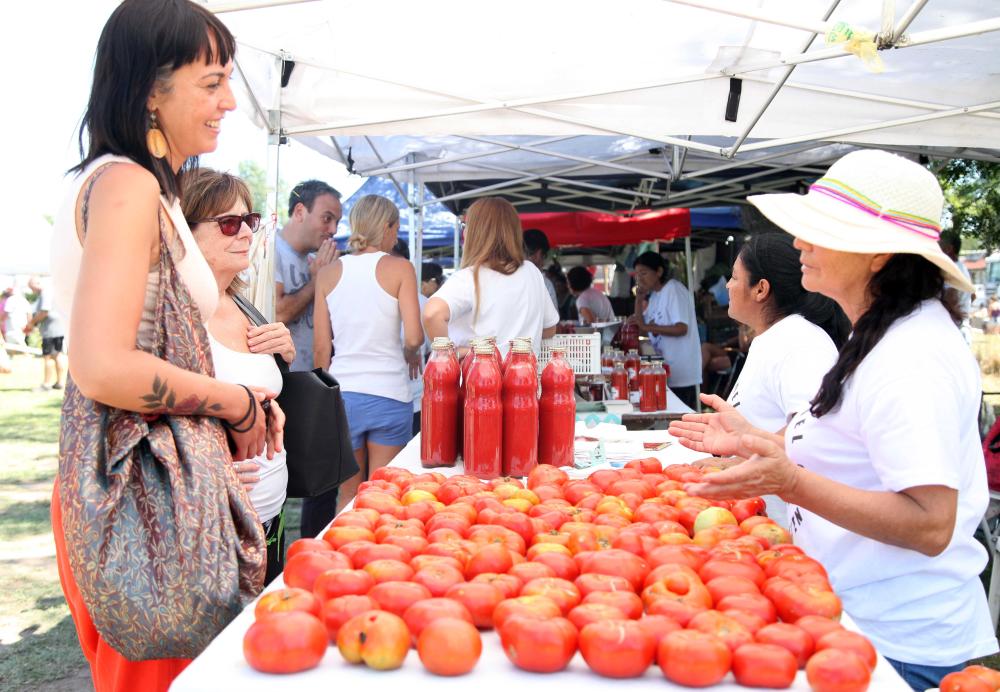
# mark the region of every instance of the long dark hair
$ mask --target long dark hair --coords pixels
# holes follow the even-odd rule
[[[818,293],[806,291],[802,286],[802,275],[799,251],[793,247],[793,236],[783,232],[775,232],[754,235],[742,248],[738,256],[749,275],[749,285],[754,285],[763,280],[769,281],[770,293],[764,308],[764,315],[769,325],[792,314],[798,314],[825,331],[839,350],[845,343],[851,330],[850,321],[835,301]]]
[[[235,40],[225,25],[214,14],[190,0],[125,0],[113,13],[105,25],[97,46],[92,88],[87,108],[79,130],[79,143],[82,162],[70,170],[77,173],[102,155],[111,154],[128,157],[155,175],[163,195],[172,200],[179,195],[179,179],[167,158],[155,159],[148,150],[145,139],[149,126],[148,99],[152,91],[167,81],[174,70],[199,59],[227,64],[235,53]],[[196,157],[185,164],[185,170],[197,166]],[[84,139],[85,130],[89,141],[85,154]]]
[[[871,304],[854,325],[854,331],[842,349],[834,366],[824,377],[819,391],[811,403],[810,411],[817,418],[836,409],[841,400],[844,385],[863,360],[878,343],[893,323],[911,313],[921,302],[933,298],[940,299],[954,321],[960,316],[956,296],[944,291],[944,281],[940,269],[921,256],[913,254],[895,254],[870,280],[867,289]]]

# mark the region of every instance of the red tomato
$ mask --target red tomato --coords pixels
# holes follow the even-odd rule
[[[503,651],[508,658],[515,666],[531,672],[546,673],[561,671],[567,666],[577,649],[577,630],[570,621],[562,617],[552,616],[547,619],[537,619],[520,615],[512,615],[504,621],[499,630]]]
[[[758,497],[754,497],[734,502],[731,510],[737,521],[741,522],[755,515],[761,515],[765,512],[766,504],[762,498]]]
[[[873,671],[877,662],[877,654],[875,648],[867,638],[859,633],[842,629],[830,632],[820,637],[815,643],[815,648],[817,652],[827,649],[833,649],[851,651],[855,652]]]
[[[378,605],[373,599],[366,595],[344,595],[325,601],[322,606],[322,619],[327,631],[330,642],[334,645],[340,627],[351,618],[365,612],[378,609]]]
[[[352,569],[351,561],[347,556],[335,551],[328,552],[305,552],[297,554],[286,562],[283,575],[286,586],[311,591],[318,576],[326,571],[336,569]]]
[[[558,604],[546,596],[520,596],[515,598],[504,599],[494,608],[493,619],[494,626],[498,631],[507,619],[515,615],[537,619],[546,619],[561,616],[562,612]]]
[[[629,580],[621,576],[588,573],[579,575],[574,582],[583,597],[595,591],[621,591],[634,592],[634,588]]]
[[[293,673],[311,669],[318,665],[327,648],[327,633],[319,619],[313,615],[301,611],[278,612],[252,624],[243,638],[243,651],[245,659],[256,670],[267,673]]]
[[[795,656],[785,648],[774,644],[758,643],[748,643],[741,646],[733,652],[732,669],[737,683],[747,687],[761,687],[783,689],[791,686],[796,676],[797,665]]]
[[[995,692],[996,687],[990,685],[984,680],[970,672],[965,670],[950,673],[943,677],[939,684],[939,688],[940,692]]]
[[[337,569],[324,572],[317,577],[314,583],[313,592],[322,602],[344,595],[364,595],[376,584],[375,578],[368,572],[364,570]]]
[[[765,567],[765,573],[767,577],[781,576],[795,581],[801,576],[814,574],[822,576],[824,580],[828,579],[828,575],[824,567],[817,561],[805,555],[789,554],[783,554],[779,558],[769,561]]]
[[[871,670],[859,656],[852,651],[844,651],[833,649],[828,649],[816,653],[810,658],[806,666],[807,679],[813,692],[865,692],[868,688],[871,676]]]
[[[397,546],[403,548],[407,553],[411,557],[422,554],[429,545],[428,539],[423,536],[394,534],[386,537],[382,543]]]
[[[418,572],[423,569],[435,565],[446,565],[452,567],[460,572],[463,570],[464,565],[455,558],[448,556],[422,554],[413,557],[409,564]]]
[[[656,652],[656,640],[634,620],[621,620],[607,620],[586,625],[579,633],[579,649],[587,665],[595,672],[606,677],[617,678],[639,677],[649,668]]]
[[[644,630],[652,636],[655,643],[658,644],[661,639],[671,632],[682,629],[681,625],[674,619],[664,615],[645,614],[636,621]]]
[[[555,466],[547,464],[539,464],[530,472],[527,478],[527,487],[530,489],[542,484],[563,485],[569,480],[568,474],[563,470]]]
[[[746,628],[752,635],[756,635],[756,632],[768,623],[763,618],[754,613],[737,609],[729,609],[723,613],[733,619]]]
[[[714,606],[721,612],[727,612],[731,610],[740,610],[744,612],[751,613],[759,617],[766,623],[773,623],[777,621],[777,616],[775,608],[771,601],[761,594],[743,593],[724,597]]]
[[[342,656],[350,663],[365,663],[368,667],[378,670],[393,670],[401,667],[410,647],[410,634],[405,623],[401,617],[385,611],[376,610],[366,612],[353,617],[341,626],[337,635],[337,645]]]
[[[606,489],[613,483],[622,478],[621,472],[613,469],[602,469],[590,474],[587,480],[599,488],[602,493],[606,492]]]
[[[817,585],[796,583],[781,577],[771,577],[763,590],[764,595],[772,600],[779,616],[783,621],[796,623],[801,617],[808,615],[819,615],[833,619],[839,617],[842,611],[841,601],[831,590]]]
[[[996,670],[980,665],[969,665],[962,672],[970,673],[984,681],[995,690],[1000,688],[1000,671]]]
[[[415,571],[410,565],[405,562],[393,559],[379,559],[371,561],[364,565],[363,570],[372,576],[376,583],[391,581],[409,581],[413,576]]]
[[[657,661],[665,677],[672,682],[687,686],[704,687],[719,683],[730,670],[732,657],[730,650],[721,640],[702,632],[689,630],[680,630],[668,634],[659,641],[657,653]]]
[[[449,509],[435,514],[431,519],[427,521],[425,528],[428,534],[436,530],[444,528],[452,529],[462,536],[466,536],[468,531],[471,527],[472,521],[465,516],[454,511],[450,506]]]
[[[687,625],[687,629],[701,631],[714,636],[722,641],[733,651],[743,645],[754,641],[753,635],[749,630],[736,620],[728,615],[712,610],[706,610],[694,616]]]
[[[291,611],[303,611],[319,617],[321,613],[321,602],[314,594],[304,589],[296,588],[284,588],[264,594],[257,602],[254,613],[256,619],[275,613]]]
[[[362,568],[369,563],[378,560],[393,560],[405,563],[408,563],[410,559],[409,553],[403,548],[395,545],[372,543],[359,547],[353,554],[351,559],[356,568]]]
[[[665,564],[681,564],[687,566],[696,571],[701,569],[708,558],[707,552],[703,547],[692,545],[669,545],[665,544],[647,552],[646,559],[653,569]]]
[[[482,573],[473,578],[469,583],[476,583],[480,582],[492,584],[500,590],[504,598],[514,598],[518,596],[523,586],[523,581],[519,578],[510,574]]]
[[[379,604],[379,608],[402,617],[408,607],[418,601],[433,597],[430,592],[424,585],[411,582],[400,582],[385,582],[375,585],[367,594]]]
[[[765,584],[766,577],[764,572],[752,559],[750,563],[716,559],[712,559],[707,562],[699,569],[698,573],[702,580],[706,583],[720,576],[742,576],[752,581],[759,588]]]
[[[663,574],[662,578],[642,590],[642,600],[648,607],[656,600],[664,598],[681,602],[699,608],[706,609],[712,607],[712,599],[711,595],[698,576],[689,568],[679,565],[665,565],[657,569],[664,571],[669,567],[672,571]]]
[[[496,585],[483,582],[469,582],[456,584],[447,590],[445,597],[455,600],[465,606],[472,616],[474,625],[480,628],[489,629],[493,627],[493,616],[496,606],[504,599],[504,595]]]
[[[577,505],[582,499],[588,495],[601,494],[601,490],[595,484],[581,480],[567,482],[563,487],[564,498],[573,505]]]
[[[634,511],[633,515],[634,521],[653,523],[663,521],[676,521],[680,514],[678,510],[671,506],[653,501],[648,501],[643,503]]]
[[[426,587],[434,597],[442,597],[453,586],[464,582],[465,579],[462,572],[450,564],[431,564],[416,572],[410,580]]]
[[[594,591],[583,598],[582,603],[598,603],[612,606],[618,609],[622,612],[630,619],[637,619],[643,614],[643,604],[641,598],[636,594],[630,591]]]
[[[531,561],[513,565],[508,572],[517,577],[526,583],[535,579],[555,576],[555,570],[550,567],[546,564],[536,561]]]
[[[624,577],[632,583],[634,589],[639,589],[649,571],[649,564],[640,557],[627,551],[615,549],[599,550],[588,556],[584,556],[580,565],[580,573],[593,573]]]
[[[579,574],[579,569],[572,557],[563,553],[555,552],[543,552],[532,557],[531,561],[540,563],[546,565],[552,569],[556,577],[572,581],[576,579]]]
[[[741,594],[760,594],[760,590],[753,581],[745,577],[734,575],[723,575],[710,580],[705,585],[712,597],[713,603],[717,605],[726,597]]]
[[[301,552],[322,552],[334,550],[333,546],[325,540],[313,538],[300,538],[289,545],[286,555],[287,560]]]
[[[596,603],[583,603],[575,607],[567,614],[567,618],[571,621],[578,630],[582,630],[585,625],[606,620],[614,620],[627,619],[627,615],[617,608],[606,604]]]
[[[839,622],[830,618],[816,615],[806,615],[794,622],[795,625],[805,630],[812,638],[814,643],[819,640],[822,636],[831,631],[835,631],[843,629]]]
[[[451,618],[463,620],[470,624],[474,624],[472,615],[464,605],[456,600],[445,598],[429,598],[412,604],[404,613],[403,618],[412,636],[414,646],[425,627],[430,623],[440,618]]]
[[[803,628],[787,623],[773,623],[760,628],[754,635],[757,642],[782,646],[795,656],[798,668],[804,668],[810,657],[814,652],[815,644],[811,636]]]
[[[521,591],[522,596],[538,595],[547,597],[554,601],[560,608],[564,616],[573,608],[579,604],[582,599],[581,593],[574,583],[567,580],[553,577],[544,577],[527,581]]]
[[[333,526],[361,526],[373,530],[379,514],[373,510],[367,509],[354,509],[343,512],[334,519]]]
[[[471,579],[482,573],[507,573],[514,564],[509,551],[504,545],[496,543],[489,543],[482,546],[468,561],[465,568],[465,577]]]
[[[478,661],[482,650],[481,636],[474,626],[463,620],[445,617],[430,622],[423,630],[418,638],[417,647],[419,657],[425,668],[433,674],[445,676],[463,675],[471,671]]]
[[[706,606],[693,604],[667,598],[658,598],[650,602],[646,607],[646,613],[653,615],[660,615],[668,617],[679,623],[682,627],[686,627],[692,618],[696,615],[707,610]]]

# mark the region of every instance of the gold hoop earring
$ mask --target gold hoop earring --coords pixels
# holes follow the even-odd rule
[[[161,130],[159,129],[155,112],[150,112],[150,119],[149,128],[146,135],[146,141],[148,150],[153,157],[158,159],[162,159],[167,155],[168,149],[167,141]]]

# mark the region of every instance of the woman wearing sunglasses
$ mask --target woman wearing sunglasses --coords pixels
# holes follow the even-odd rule
[[[276,353],[288,364],[294,361],[296,351],[288,328],[280,322],[254,327],[232,297],[246,285],[238,275],[248,268],[252,238],[261,225],[261,213],[251,212],[252,196],[245,183],[237,177],[201,167],[185,173],[182,183],[182,207],[197,245],[212,271],[218,287],[219,306],[207,324],[216,377],[221,381],[260,387],[278,395],[282,386],[281,374],[274,359]],[[266,536],[267,550],[266,585],[282,571],[284,551],[283,511],[288,479],[286,456],[279,437],[273,450],[233,464],[248,493]],[[268,413],[282,427],[282,414],[276,401],[270,401]]]

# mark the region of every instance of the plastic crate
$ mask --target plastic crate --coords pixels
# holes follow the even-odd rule
[[[601,333],[593,334],[557,334],[553,338],[542,340],[538,366],[540,374],[551,357],[551,346],[562,347],[566,349],[566,357],[576,375],[596,375],[601,374]]]

